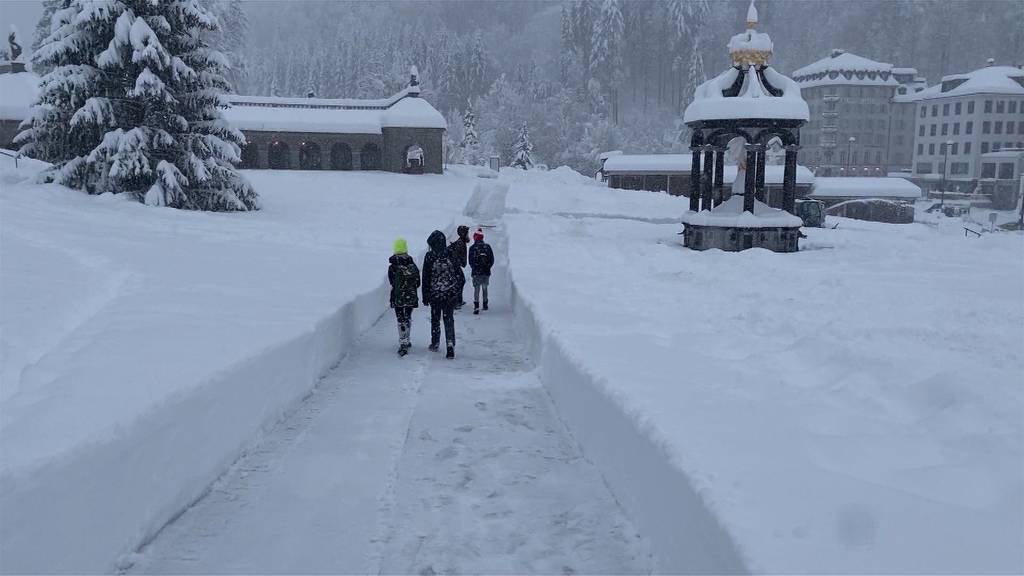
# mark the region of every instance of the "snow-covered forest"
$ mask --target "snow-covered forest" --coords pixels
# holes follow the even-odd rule
[[[553,166],[567,164],[586,173],[596,167],[596,153],[602,150],[669,152],[682,148],[680,115],[697,83],[729,65],[724,45],[747,9],[747,1],[671,0],[656,2],[614,0],[504,1],[339,2],[306,0],[300,3],[220,0],[218,8],[225,26],[223,47],[239,65],[234,80],[239,92],[264,95],[342,97],[379,97],[404,87],[410,64],[419,65],[426,97],[449,118],[451,144],[463,141],[462,113],[473,103],[479,140],[484,153],[497,152],[506,166],[512,159],[522,123],[527,122],[534,147],[533,160]],[[842,48],[874,59],[916,68],[934,84],[942,75],[976,69],[990,56],[1000,63],[1015,63],[1024,56],[1024,4],[997,0],[871,0],[852,2],[808,0],[761,0],[762,25],[777,44],[773,66],[786,73],[826,55],[831,48]]]

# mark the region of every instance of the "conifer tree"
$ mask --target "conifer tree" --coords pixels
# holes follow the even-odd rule
[[[223,54],[207,46],[204,33],[216,30],[216,19],[195,0],[72,0],[69,6],[54,13],[53,32],[39,49],[38,60],[54,69],[42,79],[40,96],[16,141],[26,153],[55,165],[45,176],[58,183],[94,194],[106,192],[127,193],[147,204],[205,210],[249,210],[258,208],[258,195],[235,168],[244,137],[223,119],[221,96],[229,86],[222,75],[228,64]]]
[[[532,168],[534,164],[531,155],[533,146],[529,138],[529,132],[525,121],[522,125],[517,142],[514,149],[514,157],[511,166],[521,168],[525,170]]]
[[[481,163],[480,144],[476,126],[476,116],[473,109],[472,102],[470,101],[463,116],[463,138],[460,144],[462,161],[466,163],[475,165]]]
[[[50,68],[35,60],[35,56],[43,42],[48,38],[51,32],[51,25],[54,14],[60,9],[65,7],[67,0],[42,0],[43,12],[38,22],[34,33],[33,42],[31,46],[33,59],[33,71],[41,75],[49,72]]]

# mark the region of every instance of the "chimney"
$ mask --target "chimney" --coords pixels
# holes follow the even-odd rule
[[[845,53],[845,49],[839,49],[835,48],[830,51],[830,56],[831,58],[835,58]]]

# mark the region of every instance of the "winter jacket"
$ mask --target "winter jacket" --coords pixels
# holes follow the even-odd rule
[[[492,267],[494,263],[494,258],[491,246],[482,240],[478,240],[469,248],[468,255],[468,262],[471,268],[472,276],[490,276]]]
[[[424,258],[422,274],[422,294],[424,304],[432,306],[453,306],[459,302],[465,281],[465,277],[460,268],[453,250],[446,245],[445,235],[440,231],[434,231],[428,238],[429,250]]]
[[[467,252],[469,243],[469,239],[468,235],[469,229],[467,226],[463,225],[457,228],[458,238],[451,243],[450,247],[453,251],[457,262],[460,268],[464,268],[467,264]]]
[[[418,307],[418,289],[420,285],[420,272],[412,257],[407,254],[394,254],[389,258],[388,278],[391,286],[390,303],[391,308],[408,307]]]

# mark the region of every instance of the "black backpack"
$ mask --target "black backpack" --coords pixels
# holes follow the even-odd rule
[[[431,265],[431,298],[451,299],[461,288],[461,283],[465,280],[460,270],[454,260],[450,250],[434,259]]]

